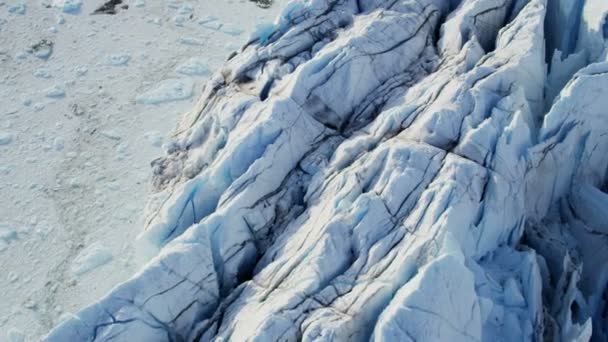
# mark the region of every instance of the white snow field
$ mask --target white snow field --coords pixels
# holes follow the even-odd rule
[[[48,308],[70,296],[98,296],[94,303],[57,324],[42,340],[50,342],[91,341],[608,341],[608,2],[604,0],[290,0],[274,23],[259,27],[250,39],[238,35],[241,22],[224,25],[209,17],[198,25],[246,44],[222,66],[208,65],[214,72],[205,83],[183,79],[207,71],[200,62],[203,39],[191,33],[178,39],[185,52],[148,55],[154,61],[141,68],[158,68],[176,53],[181,57],[166,74],[133,92],[128,104],[106,107],[98,130],[91,135],[90,106],[78,105],[62,128],[81,122],[76,152],[71,138],[57,144],[45,133],[48,146],[62,145],[68,159],[56,173],[58,185],[9,188],[8,197],[31,190],[30,202],[11,204],[10,217],[39,217],[35,222],[7,223],[0,235],[4,245],[3,262],[17,263],[30,253],[45,263],[54,258],[62,260],[49,277],[58,288],[53,296],[42,290],[20,311],[45,313],[49,324],[60,314]],[[132,220],[140,208],[131,204],[145,192],[124,174],[138,170],[135,161],[152,154],[170,129],[148,129],[125,147],[129,126],[106,124],[119,117],[149,126],[148,117],[134,109],[161,106],[174,118],[179,103],[188,106],[187,93],[202,95],[182,118],[164,145],[165,155],[153,161],[152,187],[143,216],[142,232],[135,238],[135,229],[106,228],[109,216],[92,220],[85,199],[100,197],[91,186],[124,191],[96,212]],[[8,109],[10,121],[0,138],[2,151],[13,151],[13,164],[26,163],[30,168],[7,167],[7,178],[15,182],[39,171],[38,184],[53,164],[30,160],[28,144],[18,154],[14,149],[23,139],[16,117],[44,114],[33,109],[69,102],[78,83],[52,82],[53,69],[47,67],[29,84],[40,88],[28,106],[24,86]],[[98,59],[97,77],[106,77],[116,70],[113,104],[128,91],[129,83],[120,78],[140,61],[138,53],[108,48]],[[55,212],[65,234],[52,233],[31,247],[15,248],[25,234],[36,234],[50,217],[24,212],[47,203],[59,203]],[[106,292],[95,285],[119,274],[117,263],[132,259],[116,245],[129,246],[134,238],[146,264],[121,267],[139,270],[131,278]],[[11,53],[7,63],[49,63],[61,49],[42,40],[32,52]],[[123,173],[97,180],[114,158],[125,158]],[[107,151],[107,159],[87,167],[85,146]],[[35,284],[20,284],[30,273],[14,277],[16,297]],[[30,9],[6,4],[9,16],[28,15]],[[54,244],[70,240],[70,247],[59,250]],[[85,75],[96,86],[93,66]],[[18,340],[20,331],[7,329],[9,336]],[[77,208],[61,205],[61,200],[76,202]],[[90,97],[108,99],[94,90]]]
[[[133,242],[144,226],[142,218],[150,183],[150,162],[164,153],[162,145],[166,143],[180,116],[194,105],[211,73],[245,42],[258,24],[272,22],[280,8],[279,3],[265,10],[248,1],[207,0],[203,1],[125,0],[115,8],[116,15],[90,14],[106,2],[101,0],[0,0],[0,342],[37,341],[62,320],[109,292],[115,285],[128,279],[139,269],[135,256]]]

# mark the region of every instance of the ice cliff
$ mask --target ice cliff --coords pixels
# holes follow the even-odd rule
[[[608,341],[608,55],[608,1],[596,0],[291,0],[275,23],[260,28],[253,38],[213,76],[196,107],[184,116],[165,157],[153,162],[155,194],[150,201],[146,228],[140,238],[152,259],[130,280],[51,331],[45,341],[471,341]]]

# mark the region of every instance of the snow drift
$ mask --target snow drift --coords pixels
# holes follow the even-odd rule
[[[196,107],[184,117],[166,156],[153,162],[155,193],[150,202],[146,229],[141,236],[153,259],[132,279],[51,331],[46,341],[360,341],[606,341],[608,337],[608,61],[606,54],[608,2],[595,0],[300,0],[290,2],[274,25],[264,27],[211,79]]]

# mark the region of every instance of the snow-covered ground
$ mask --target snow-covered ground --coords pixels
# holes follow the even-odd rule
[[[248,1],[206,0],[202,1],[132,0],[117,6],[115,15],[90,15],[104,1],[56,0],[0,1],[0,341],[34,340],[45,333],[68,313],[75,312],[133,274],[137,268],[132,243],[142,227],[141,217],[147,196],[151,161],[162,154],[162,145],[183,112],[192,107],[212,69],[216,70],[231,52],[244,43],[258,24],[272,21],[280,8],[280,2],[265,10]]]

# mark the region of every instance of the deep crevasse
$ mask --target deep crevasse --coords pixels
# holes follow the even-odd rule
[[[608,3],[600,0],[349,0],[290,1],[273,27],[265,27],[210,80],[197,106],[185,115],[166,156],[154,162],[156,193],[150,201],[147,226],[140,238],[153,258],[136,276],[49,333],[47,341],[241,341],[328,340],[427,341],[477,341],[496,340],[603,341],[608,339],[608,184],[608,63],[605,50]]]

